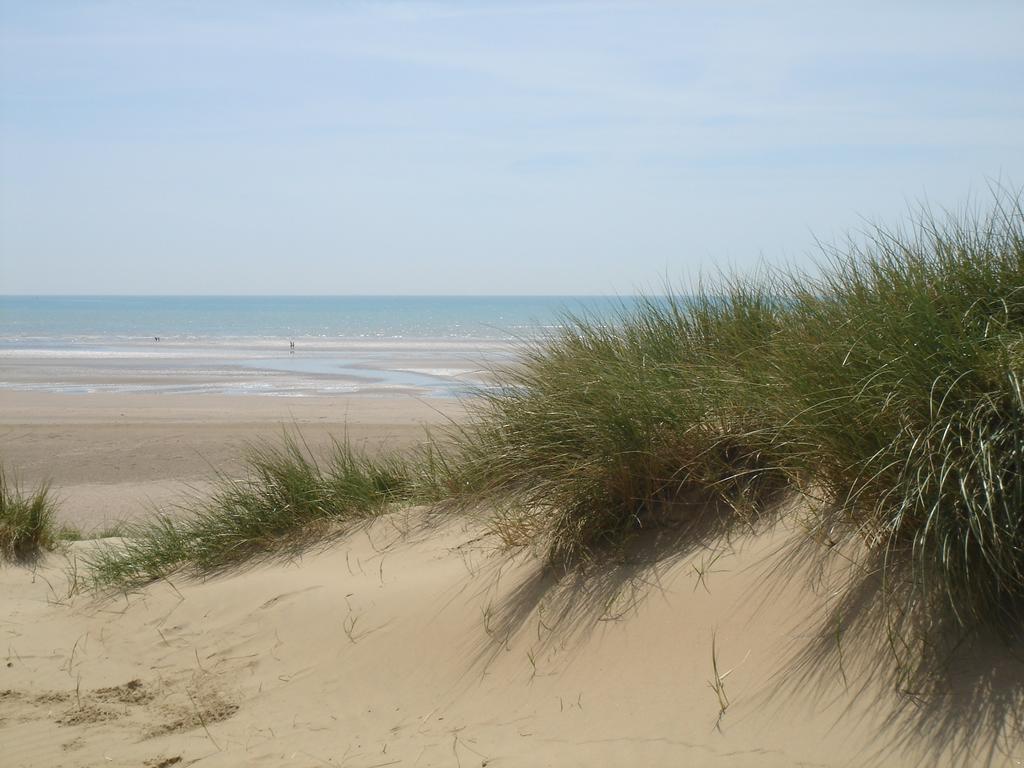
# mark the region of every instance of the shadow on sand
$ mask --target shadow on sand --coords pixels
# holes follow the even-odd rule
[[[791,634],[780,665],[756,694],[757,707],[780,707],[788,703],[836,710],[835,727],[848,729],[857,724],[850,718],[869,717],[878,737],[860,755],[861,764],[884,766],[898,756],[901,764],[975,766],[1010,764],[1024,759],[1024,637],[965,627],[935,598],[913,593],[908,570],[883,563],[883,556],[854,539],[838,544],[799,530],[757,564],[748,599],[764,603],[795,582],[824,605]],[[571,654],[605,621],[620,619],[638,610],[643,601],[667,592],[662,581],[689,559],[698,588],[720,554],[737,551],[791,515],[794,505],[791,500],[774,504],[771,513],[738,524],[734,512],[709,504],[697,514],[693,506],[669,518],[676,522],[636,532],[627,543],[582,564],[558,565],[539,559],[511,589],[503,590],[486,617],[487,639],[476,648],[475,664],[486,668],[519,633],[536,628],[537,650],[556,643]],[[488,589],[497,590],[504,564],[492,564]]]

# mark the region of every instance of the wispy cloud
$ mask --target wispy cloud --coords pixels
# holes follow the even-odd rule
[[[249,290],[270,290],[283,259],[306,267],[289,273],[337,280],[357,254],[373,253],[379,276],[361,269],[360,290],[383,290],[397,278],[423,290],[527,291],[542,286],[562,292],[623,289],[669,266],[797,251],[809,244],[808,228],[831,230],[863,213],[887,214],[924,189],[943,199],[990,175],[1024,179],[1024,102],[1018,97],[1024,62],[1017,31],[1024,26],[1024,6],[988,4],[986,14],[960,4],[887,4],[649,2],[298,2],[146,3],[110,2],[0,3],[0,264],[12,290],[90,279],[62,266],[81,257],[124,276],[125,291],[145,284],[137,253],[193,264],[169,290],[188,291],[187,275],[219,276],[227,252],[247,251]],[[416,256],[433,266],[411,272],[395,269]]]

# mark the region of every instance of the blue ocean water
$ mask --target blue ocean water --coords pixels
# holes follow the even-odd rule
[[[9,342],[30,339],[56,341],[71,339],[106,341],[159,338],[168,340],[267,339],[338,339],[515,340],[559,323],[564,311],[607,314],[630,298],[521,296],[480,297],[466,296],[393,297],[265,296],[224,297],[210,296],[60,296],[26,297],[0,296],[0,341]]]
[[[514,360],[521,343],[558,328],[568,313],[607,319],[636,299],[593,297],[205,297],[22,297],[0,296],[0,389],[30,389],[68,393],[115,392],[250,394],[286,396],[408,393],[416,396],[443,397],[462,395],[493,380],[489,369]]]

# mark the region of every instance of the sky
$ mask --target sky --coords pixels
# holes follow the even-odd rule
[[[23,2],[0,0],[0,294],[626,294],[725,270],[749,271],[763,262],[813,269],[818,241],[834,241],[870,221],[897,223],[916,202],[950,208],[987,196],[991,182],[1024,186],[1024,2],[849,3],[471,0],[364,0],[145,2],[133,0]]]

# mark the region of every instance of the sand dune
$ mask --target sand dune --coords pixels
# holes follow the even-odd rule
[[[829,584],[811,569],[787,570],[792,579],[767,575],[792,559],[786,545],[800,534],[782,527],[643,567],[619,564],[592,578],[556,578],[528,553],[509,560],[475,524],[462,521],[428,522],[422,510],[389,515],[363,530],[292,562],[268,562],[203,581],[177,579],[128,595],[66,597],[66,573],[88,542],[33,569],[9,566],[0,569],[3,663],[0,669],[0,742],[5,766],[335,765],[356,766],[700,766],[1021,765],[1024,753],[1019,737],[1022,666],[1004,652],[981,649],[969,656],[988,672],[985,685],[966,659],[960,664],[962,690],[926,702],[893,688],[886,656],[849,649],[838,667],[808,651],[829,631],[819,626],[828,606]]]

